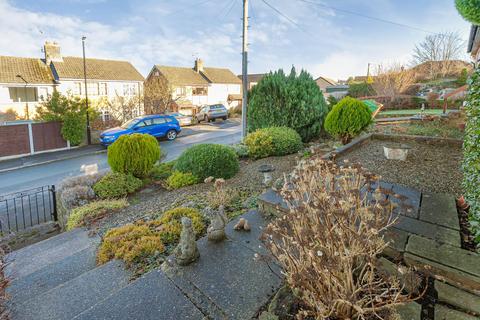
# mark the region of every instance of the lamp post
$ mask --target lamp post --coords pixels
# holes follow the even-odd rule
[[[29,120],[29,108],[28,103],[27,88],[28,82],[22,75],[18,74],[17,73],[16,77],[21,79],[25,83],[24,88],[24,93],[26,105],[25,114],[27,119]]]
[[[87,131],[87,141],[88,145],[91,145],[91,133],[89,117],[89,114],[88,107],[89,109],[88,102],[87,79],[86,67],[85,48],[85,44],[86,36],[82,36],[82,40],[83,58],[84,79],[85,89],[85,99],[86,111]]]

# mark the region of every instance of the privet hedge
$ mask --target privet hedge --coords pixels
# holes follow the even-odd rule
[[[455,4],[458,11],[466,20],[474,24],[480,24],[480,0],[455,0]]]
[[[469,90],[467,98],[466,111],[467,120],[463,147],[464,151],[463,173],[464,175],[463,186],[466,200],[470,205],[469,218],[471,227],[475,237],[476,242],[480,244],[480,69],[477,68],[469,81]]]
[[[298,76],[293,67],[288,77],[281,69],[273,73],[267,75],[251,90],[249,99],[248,112],[248,131],[253,132],[259,129],[269,127],[290,127],[299,133],[303,141],[308,141],[318,136],[321,131],[328,108],[324,99],[323,95],[318,86],[309,73],[302,70]]]
[[[341,138],[344,144],[348,143],[351,139],[357,135],[372,123],[372,115],[367,105],[361,101],[357,99],[349,97],[345,97],[333,107],[332,111],[328,114],[325,123],[325,129],[329,134]]]
[[[131,135],[123,135],[114,142],[108,149],[108,162],[111,168],[115,172],[129,174],[141,178],[147,176],[159,158],[160,156],[160,148],[155,137],[147,134],[133,134]]]

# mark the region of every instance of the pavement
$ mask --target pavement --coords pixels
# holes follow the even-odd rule
[[[103,171],[109,169],[105,148],[99,145],[92,145],[63,151],[39,154],[32,156],[0,161],[0,195],[17,192],[46,185],[57,185],[64,177],[82,175],[87,171]],[[162,149],[166,154],[164,161],[169,161],[178,157],[185,149],[194,144],[203,143],[231,144],[241,142],[241,127],[236,119],[224,121],[220,121],[183,128],[182,132],[175,141],[160,141],[159,143]]]

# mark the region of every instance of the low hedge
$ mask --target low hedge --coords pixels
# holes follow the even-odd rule
[[[221,178],[232,178],[239,170],[239,163],[238,158],[234,150],[230,147],[217,144],[199,144],[185,150],[178,159],[174,167],[175,170],[185,173],[191,173],[201,181],[208,177]]]
[[[143,186],[143,181],[129,174],[118,173],[116,172],[110,172],[98,181],[93,187],[94,192],[99,198],[104,199],[109,199],[125,197],[129,194],[134,192]]]
[[[174,171],[167,179],[166,181],[168,189],[172,190],[177,189],[191,185],[197,184],[200,180],[192,174],[190,173],[185,173],[178,171]]]
[[[293,129],[286,127],[273,127],[256,130],[255,132],[248,134],[243,143],[247,146],[249,156],[256,158],[262,158],[272,156],[279,156],[291,154],[299,151],[303,145],[300,135]]]
[[[80,207],[73,209],[69,217],[66,225],[66,229],[69,230],[86,224],[90,220],[94,220],[99,218],[110,212],[118,210],[128,206],[128,203],[126,199],[120,199],[118,200],[104,200],[96,201],[92,202]]]

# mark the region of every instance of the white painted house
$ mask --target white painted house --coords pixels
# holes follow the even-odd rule
[[[196,59],[194,68],[154,65],[145,82],[145,86],[154,81],[156,77],[163,77],[167,82],[169,87],[172,91],[172,100],[188,102],[183,110],[181,105],[179,111],[189,115],[193,112],[192,108],[204,105],[223,104],[229,109],[241,104],[241,82],[230,69],[222,68],[218,68],[204,67],[202,59]]]
[[[9,109],[13,109],[22,117],[34,117],[36,106],[43,101],[56,90],[62,94],[85,97],[85,87],[83,57],[62,57],[59,44],[53,42],[45,42],[44,51],[45,59],[0,56],[0,112],[4,112]],[[139,97],[143,94],[143,86],[144,78],[131,63],[126,61],[86,58],[87,91],[89,100],[94,101],[101,98],[112,100],[118,97],[130,98]],[[143,106],[140,102],[136,114],[143,114]],[[104,113],[104,117],[109,116]]]

